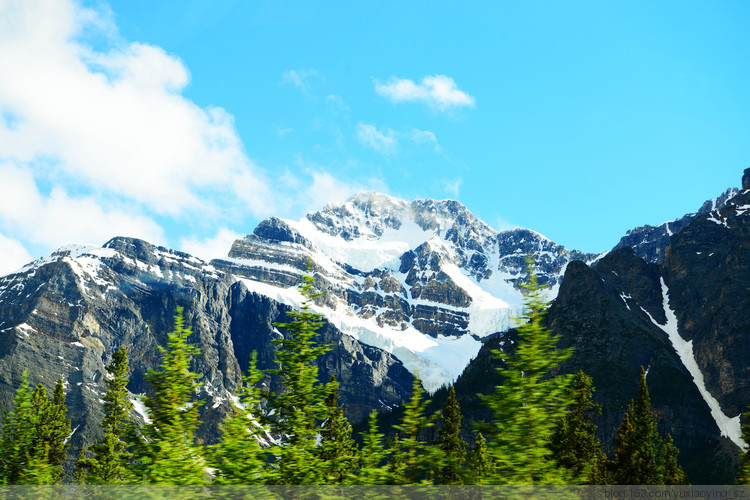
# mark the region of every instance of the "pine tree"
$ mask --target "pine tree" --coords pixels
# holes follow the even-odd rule
[[[396,484],[417,484],[426,482],[430,472],[436,468],[443,468],[443,452],[439,447],[429,446],[419,439],[420,433],[434,425],[432,418],[427,416],[426,411],[430,401],[423,399],[424,390],[419,379],[415,376],[413,384],[412,397],[405,407],[404,415],[400,424],[394,425],[394,429],[399,433],[394,443],[392,455],[392,481]]]
[[[91,447],[92,457],[88,457],[84,446],[77,463],[79,480],[95,484],[120,484],[128,480],[128,461],[132,454],[128,452],[129,444],[126,437],[131,427],[129,415],[133,405],[129,399],[126,387],[128,383],[128,359],[125,347],[121,347],[113,354],[111,363],[105,368],[108,375],[105,380],[107,391],[104,397],[104,415],[102,425],[105,434],[102,440]]]
[[[321,440],[318,449],[319,456],[324,462],[326,483],[339,484],[345,482],[357,465],[358,456],[355,444],[351,435],[352,427],[344,415],[342,407],[338,403],[338,385],[334,375],[331,380],[331,384],[334,388],[326,397],[325,403],[331,416],[325,421],[320,431]]]
[[[262,484],[266,481],[263,475],[266,464],[266,454],[260,445],[261,431],[259,420],[260,412],[260,396],[256,386],[263,376],[262,372],[257,369],[257,354],[253,351],[248,373],[243,379],[243,383],[238,390],[239,406],[234,406],[232,412],[223,422],[221,428],[221,439],[219,443],[211,447],[212,466],[216,469],[215,484]]]
[[[590,475],[595,461],[601,458],[597,451],[602,449],[600,443],[596,436],[596,426],[591,421],[592,413],[601,412],[600,407],[592,401],[593,386],[591,378],[580,370],[571,383],[571,395],[574,401],[563,418],[558,423],[553,432],[549,446],[552,451],[552,455],[557,464],[569,470],[577,481],[591,483]]]
[[[464,480],[464,464],[465,452],[467,444],[460,435],[462,418],[461,410],[456,398],[455,389],[451,386],[442,414],[442,427],[437,431],[439,438],[437,445],[443,452],[445,456],[445,465],[437,471],[436,480],[437,484],[462,484]]]
[[[491,462],[487,452],[487,444],[485,439],[480,431],[476,437],[474,448],[468,454],[466,459],[469,472],[468,477],[466,482],[470,484],[479,484],[483,482],[486,474],[491,468]]]
[[[595,451],[590,470],[588,474],[588,485],[604,485],[611,484],[611,477],[608,467],[609,462],[607,456],[601,448],[597,448]]]
[[[3,416],[2,437],[0,444],[2,463],[1,469],[3,482],[13,484],[54,484],[60,481],[63,475],[61,465],[69,446],[66,441],[70,434],[70,421],[65,418],[66,410],[62,380],[57,383],[52,400],[48,396],[46,390],[41,384],[31,391],[28,382],[28,374],[23,371],[21,387],[17,388],[13,411]]]
[[[190,359],[200,351],[186,341],[192,330],[184,327],[183,308],[178,307],[175,319],[175,330],[168,334],[168,349],[160,348],[163,360],[159,371],[149,370],[147,378],[153,390],[153,396],[146,397],[145,404],[149,410],[151,422],[141,429],[141,436],[135,443],[135,463],[134,471],[139,482],[155,484],[201,484],[205,482],[205,463],[202,447],[196,444],[194,435],[198,424],[198,403],[191,397],[198,387],[198,374],[189,371]]]
[[[557,468],[548,445],[554,427],[572,402],[566,390],[570,376],[551,376],[552,370],[571,355],[571,350],[556,350],[555,345],[559,337],[553,335],[541,325],[548,304],[543,300],[532,261],[527,260],[529,267],[528,284],[524,285],[528,292],[525,298],[525,312],[521,326],[517,330],[520,338],[516,352],[504,354],[498,351],[494,353],[497,358],[505,358],[505,367],[497,369],[503,378],[503,385],[497,386],[494,393],[482,397],[494,416],[493,425],[485,429],[492,434],[492,440],[488,442],[488,453],[492,462],[492,468],[485,476],[485,482],[496,484],[554,484],[565,483],[567,479],[564,469]]]
[[[62,379],[59,379],[53,392],[53,397],[49,398],[46,388],[42,384],[38,385],[32,394],[31,399],[36,418],[35,426],[35,446],[46,451],[47,461],[52,468],[52,478],[55,483],[63,478],[62,463],[67,455],[67,451],[70,446],[67,441],[71,433],[70,420],[66,419],[67,410],[63,383]]]
[[[390,475],[384,463],[388,454],[383,445],[384,435],[379,432],[377,421],[378,414],[376,410],[372,410],[369,416],[368,423],[368,432],[362,434],[362,446],[360,450],[360,456],[359,467],[356,471],[356,475],[352,480],[353,484],[371,485],[390,484]]]
[[[277,345],[276,362],[279,368],[267,371],[280,377],[285,391],[270,396],[269,405],[273,413],[271,421],[274,431],[283,437],[285,443],[272,449],[273,455],[279,458],[272,482],[280,484],[320,484],[325,482],[324,467],[316,448],[319,430],[318,423],[328,420],[331,415],[324,399],[333,391],[333,384],[318,384],[318,370],[315,360],[330,349],[330,345],[318,345],[314,339],[317,335],[317,329],[323,325],[322,315],[312,312],[312,300],[321,295],[315,293],[313,287],[314,277],[306,275],[300,288],[303,299],[300,310],[286,312],[294,320],[284,323],[274,323],[274,327],[285,329],[286,335],[273,341]]]
[[[668,434],[662,446],[661,455],[661,462],[663,469],[663,478],[662,483],[666,485],[684,485],[689,484],[687,476],[683,470],[679,465],[677,461],[679,450],[674,446],[671,434]]]
[[[637,398],[629,404],[628,409],[618,435],[615,455],[613,479],[616,484],[639,484],[648,485],[658,484],[662,482],[663,473],[658,461],[660,441],[657,429],[656,416],[651,409],[650,398],[646,382],[645,370],[641,367]]]
[[[740,454],[741,468],[739,476],[737,479],[737,484],[742,485],[746,485],[750,484],[750,447],[744,447],[746,448],[740,450]],[[742,414],[742,423],[741,427],[742,435],[742,439],[746,444],[750,442],[750,407]]]
[[[628,409],[618,434],[612,478],[615,484],[675,484],[671,481],[687,481],[686,477],[676,460],[678,451],[673,444],[670,436],[665,444],[657,431],[657,418],[651,409],[650,398],[646,381],[645,370],[641,367],[637,398],[629,404]]]

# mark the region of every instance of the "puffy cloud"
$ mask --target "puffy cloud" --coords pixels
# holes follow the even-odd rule
[[[308,69],[306,70],[289,70],[283,73],[281,83],[284,84],[292,84],[305,94],[310,94],[310,81],[311,79],[320,77],[319,73],[313,69]]]
[[[245,155],[230,114],[218,107],[202,108],[180,94],[189,81],[189,73],[181,61],[158,47],[139,43],[117,44],[108,52],[97,52],[79,37],[84,32],[110,37],[113,28],[95,11],[81,8],[70,0],[7,0],[0,3],[0,114],[0,157],[33,168],[35,178],[83,186],[103,196],[121,198],[168,216],[178,216],[190,211],[197,213],[220,213],[236,210],[238,200],[246,211],[254,214],[269,213],[276,206],[261,172]]]
[[[428,144],[432,145],[435,152],[441,151],[436,135],[432,132],[428,130],[422,130],[414,128],[408,128],[403,132],[396,132],[389,128],[380,130],[374,125],[366,124],[359,122],[356,127],[357,136],[362,144],[375,150],[382,153],[392,153],[396,151],[400,140],[409,141],[416,144]]]
[[[383,132],[379,131],[374,125],[366,124],[359,122],[356,127],[357,135],[362,143],[380,152],[390,152],[394,151],[397,145],[397,141],[395,133],[391,129],[387,129]]]
[[[436,109],[443,111],[453,108],[464,107],[473,107],[475,103],[475,98],[459,89],[453,79],[444,75],[434,75],[424,77],[419,84],[409,79],[401,79],[393,76],[386,84],[375,80],[375,90],[378,95],[388,98],[395,103],[421,101]]]
[[[114,207],[106,208],[95,198],[88,196],[73,197],[61,187],[55,187],[46,195],[40,192],[34,180],[30,169],[7,164],[0,164],[0,183],[4,188],[6,194],[0,198],[0,227],[8,234],[12,234],[34,244],[48,245],[56,247],[69,243],[87,243],[101,245],[115,235],[138,237],[162,245],[165,241],[163,229],[149,217],[135,213],[126,207]]]
[[[459,196],[460,185],[462,184],[462,180],[461,176],[451,180],[443,180],[441,181],[446,192],[450,194],[454,199],[458,200]]]
[[[31,256],[19,241],[9,238],[0,233],[0,264],[0,276],[6,275],[19,269],[32,260]]]
[[[223,258],[227,256],[233,242],[243,236],[227,228],[220,228],[214,236],[203,240],[194,238],[185,238],[181,240],[180,246],[183,251],[207,261],[216,258]]]

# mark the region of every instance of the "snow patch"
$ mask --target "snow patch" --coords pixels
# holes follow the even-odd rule
[[[667,319],[666,324],[662,325],[656,322],[649,312],[640,307],[648,315],[652,322],[666,333],[684,365],[691,375],[696,386],[709,407],[711,414],[718,426],[722,436],[727,437],[745,452],[748,446],[742,438],[740,422],[740,414],[732,418],[723,413],[717,400],[706,389],[703,375],[695,359],[693,351],[692,341],[685,341],[679,334],[677,318],[669,303],[669,291],[662,276],[661,284],[663,299],[663,307]]]
[[[143,394],[135,395],[129,399],[133,405],[134,410],[141,416],[146,424],[152,423],[152,419],[151,421],[148,410],[142,401]]]
[[[432,393],[456,380],[466,366],[477,355],[482,344],[469,335],[458,337],[446,337],[438,334],[437,339],[424,334],[410,326],[403,330],[378,325],[374,318],[364,319],[356,316],[347,305],[333,309],[311,305],[314,311],[324,315],[329,322],[342,332],[366,344],[377,347],[390,353],[400,360],[409,371],[420,378],[426,391]],[[299,308],[304,298],[296,287],[282,288],[247,279],[239,279],[249,291],[258,293],[295,308]]]

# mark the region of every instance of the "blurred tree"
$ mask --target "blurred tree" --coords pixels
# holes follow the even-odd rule
[[[571,350],[557,350],[555,345],[559,337],[553,335],[541,325],[548,304],[543,300],[532,260],[527,259],[529,270],[528,284],[523,285],[527,290],[523,322],[517,329],[520,338],[515,352],[505,353],[495,351],[495,357],[505,360],[505,366],[497,369],[503,378],[503,385],[497,386],[494,393],[482,397],[494,416],[493,424],[484,428],[493,435],[487,446],[491,466],[484,476],[484,482],[495,484],[564,484],[568,478],[565,470],[557,467],[548,446],[554,427],[573,402],[566,389],[570,381],[570,376],[553,376],[551,371],[571,355]]]
[[[205,462],[202,446],[195,443],[195,431],[198,425],[198,402],[194,401],[193,394],[198,388],[198,374],[191,372],[189,366],[192,358],[200,351],[186,341],[192,330],[184,327],[183,308],[178,306],[175,321],[175,330],[168,334],[168,345],[166,349],[160,348],[162,359],[160,370],[149,370],[147,377],[154,394],[145,398],[145,404],[149,411],[151,422],[140,429],[140,436],[135,440],[134,453],[135,463],[133,469],[138,482],[154,484],[202,484],[206,482]]]

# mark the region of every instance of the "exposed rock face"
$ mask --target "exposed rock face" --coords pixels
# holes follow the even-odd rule
[[[61,376],[65,382],[66,400],[74,432],[71,441],[74,451],[100,437],[105,367],[121,344],[127,348],[131,370],[128,388],[134,395],[150,390],[145,375],[160,364],[159,346],[165,346],[177,306],[184,306],[186,325],[193,329],[189,341],[201,349],[190,367],[202,376],[198,398],[203,401],[201,436],[207,443],[217,439],[218,426],[248,364],[251,350],[257,351],[260,369],[273,366],[272,321],[285,321],[289,307],[248,291],[243,283],[192,256],[129,238],[114,238],[102,248],[71,247],[33,263],[17,273],[0,278],[0,407],[10,408],[23,371],[28,369],[30,384],[44,383],[50,390]],[[341,383],[341,398],[347,415],[353,423],[364,419],[371,409],[398,404],[410,395],[412,375],[390,354],[366,345],[326,324],[321,334],[322,341],[333,345],[333,350],[319,360],[321,380],[328,380],[333,374]]]
[[[744,171],[742,179],[742,188],[743,190],[748,189],[750,189],[750,168],[748,168],[744,170]]]
[[[655,410],[662,416],[661,425],[672,434],[681,452],[681,458],[693,481],[712,482],[731,481],[738,453],[737,438],[730,439],[732,429],[739,436],[738,418],[750,401],[750,314],[750,199],[750,192],[744,191],[720,204],[722,208],[707,211],[697,216],[678,233],[672,236],[659,264],[647,264],[626,248],[614,251],[590,268],[578,263],[569,264],[559,295],[549,312],[550,327],[563,336],[563,345],[575,346],[575,353],[565,366],[571,372],[582,369],[593,377],[597,390],[596,399],[605,406],[600,422],[610,431],[602,436],[605,442],[613,442],[612,426],[621,418],[622,408],[635,393],[635,382],[627,387],[621,380],[637,380],[638,366],[649,367],[648,381]],[[679,341],[692,342],[691,352],[679,356],[668,334],[671,320],[675,323]],[[689,369],[692,362],[701,376],[698,383]],[[666,317],[665,299],[674,315],[673,320]],[[718,408],[710,411],[709,398],[716,400]],[[706,393],[698,392],[699,383],[704,384]]]
[[[644,225],[628,231],[615,247],[615,249],[631,247],[638,256],[649,262],[659,262],[663,259],[665,250],[672,236],[680,232],[698,216],[722,208],[739,190],[735,188],[730,188],[715,199],[706,201],[696,213],[687,214],[678,219],[663,223],[657,226]]]

